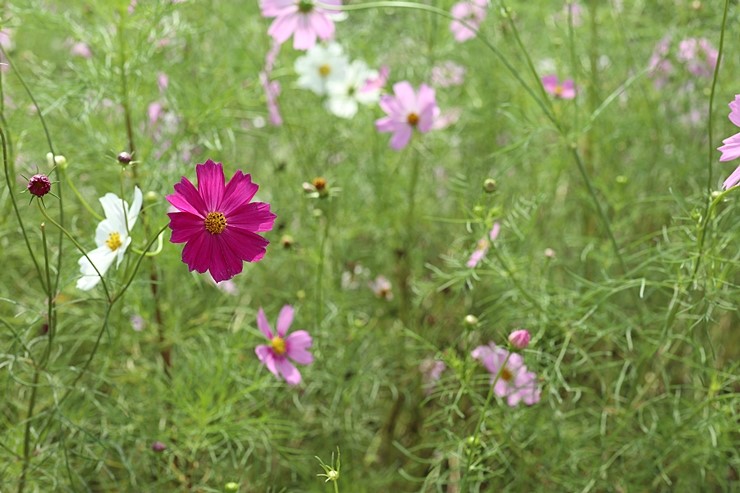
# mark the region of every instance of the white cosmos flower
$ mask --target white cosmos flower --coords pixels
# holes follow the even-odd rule
[[[297,87],[310,90],[316,94],[321,96],[326,94],[326,88],[328,83],[333,80],[342,79],[349,62],[340,45],[336,43],[330,43],[326,45],[317,44],[312,48],[307,51],[305,56],[302,56],[295,60],[294,68],[299,76],[297,83]]]
[[[99,199],[105,214],[105,219],[98,224],[95,237],[97,248],[88,253],[87,257],[82,256],[78,262],[82,276],[77,283],[77,288],[83,290],[90,290],[100,282],[100,278],[117,258],[117,267],[122,262],[124,253],[131,242],[130,231],[136,223],[142,204],[142,191],[136,186],[133,201],[130,208],[128,203],[113,193],[109,193]]]
[[[351,63],[346,71],[344,79],[328,81],[327,88],[329,98],[326,103],[327,109],[337,116],[344,118],[352,118],[357,112],[359,103],[366,105],[378,102],[380,94],[380,88],[366,88],[368,80],[376,79],[379,75],[377,71],[369,69],[365,62],[358,60]]]

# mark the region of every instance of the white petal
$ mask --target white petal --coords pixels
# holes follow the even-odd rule
[[[134,199],[131,207],[128,211],[127,215],[128,221],[128,232],[132,229],[136,222],[141,209],[143,198],[142,192],[138,186],[134,189]]]
[[[115,252],[111,251],[107,246],[101,246],[90,252],[85,256],[81,257],[78,262],[82,276],[77,283],[77,288],[83,290],[90,290],[99,282],[100,278],[93,265],[96,267],[100,275],[104,275],[113,262],[116,256]]]
[[[99,200],[104,210],[105,217],[115,225],[125,224],[124,210],[128,208],[128,204],[114,193],[108,193],[99,199]]]

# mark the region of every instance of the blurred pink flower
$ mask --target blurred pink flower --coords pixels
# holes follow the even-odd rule
[[[369,283],[369,286],[374,293],[378,297],[389,301],[393,299],[392,285],[390,281],[383,275],[378,275],[375,280]]]
[[[263,17],[275,17],[268,31],[269,35],[279,43],[283,43],[293,35],[293,47],[298,50],[306,50],[312,48],[316,43],[317,39],[326,40],[333,38],[335,28],[332,17],[340,12],[318,7],[319,3],[330,6],[341,6],[341,0],[323,0],[319,2],[312,0],[260,0],[260,6]]]
[[[712,78],[718,57],[718,52],[706,38],[688,38],[683,40],[679,43],[678,60],[685,63],[687,70],[693,75],[708,78]]]
[[[541,80],[546,92],[558,98],[565,99],[574,99],[576,95],[576,88],[573,80],[569,79],[565,80],[561,83],[556,75],[548,75],[542,77]]]
[[[148,117],[151,125],[153,125],[158,121],[161,114],[163,110],[163,106],[161,102],[156,101],[149,104],[147,110]]]
[[[530,333],[525,329],[514,330],[509,336],[508,339],[511,345],[515,348],[519,349],[523,349],[527,347],[530,343],[531,337]]]
[[[581,5],[576,1],[568,0],[564,6],[562,11],[561,16],[564,22],[569,22],[569,18],[572,19],[572,23],[574,27],[578,27],[582,25],[582,19],[583,9]]]
[[[390,72],[390,68],[385,65],[380,67],[377,77],[366,80],[365,85],[362,87],[361,92],[379,91],[384,88],[388,80]]]
[[[722,154],[719,160],[722,162],[730,161],[740,157],[740,132],[722,141],[724,145],[718,148]],[[736,95],[734,100],[729,103],[730,110],[729,119],[736,126],[740,127],[740,95]],[[740,183],[740,165],[723,183],[723,188],[728,189]]]
[[[431,80],[433,85],[443,88],[462,85],[465,79],[466,69],[462,66],[451,61],[446,61],[433,67],[431,73]]]
[[[667,35],[662,38],[656,45],[652,53],[648,66],[652,78],[653,78],[655,87],[659,89],[663,87],[667,83],[668,79],[674,71],[674,67],[668,57],[670,49],[671,36]]]
[[[77,56],[88,59],[92,57],[92,52],[90,48],[86,43],[82,42],[75,42],[70,49],[70,53],[75,56]]]
[[[507,351],[491,342],[488,346],[477,346],[470,355],[481,362],[491,375],[491,384],[495,381],[494,390],[495,396],[506,397],[508,406],[515,407],[522,401],[527,405],[532,405],[540,401],[540,391],[538,387],[535,373],[529,372],[523,362],[521,355]]]
[[[264,69],[259,74],[259,80],[265,92],[270,123],[275,126],[280,126],[283,122],[278,103],[278,97],[281,92],[281,84],[277,81],[271,81],[270,79],[281,45],[277,42],[273,42],[271,49],[266,53]]]
[[[270,210],[270,204],[261,202],[251,202],[259,187],[251,181],[251,176],[238,170],[226,185],[222,164],[209,160],[196,166],[197,188],[184,176],[174,187],[175,193],[165,197],[178,211],[168,213],[172,235],[170,241],[174,243],[186,243],[181,257],[191,271],[195,270],[202,274],[208,270],[216,282],[230,279],[243,270],[243,261],[254,262],[261,260],[269,242],[257,233],[271,230],[276,216]]]
[[[164,73],[163,72],[159,72],[157,76],[157,82],[160,92],[163,92],[168,88],[169,80],[168,76]]]
[[[434,89],[422,83],[417,94],[409,82],[403,81],[393,85],[394,95],[384,95],[380,101],[380,107],[388,115],[376,121],[376,129],[380,132],[389,132],[393,133],[390,143],[391,147],[396,150],[403,149],[409,142],[415,128],[422,133],[429,132],[432,128],[439,111],[436,101]]]
[[[492,242],[496,240],[500,232],[500,223],[495,222],[487,238],[485,237],[480,239],[477,244],[476,248],[465,265],[470,268],[476,267],[480,261],[484,258]]]
[[[259,345],[255,350],[256,355],[272,374],[278,377],[282,376],[289,385],[298,385],[302,378],[300,372],[288,359],[292,360],[298,364],[307,365],[313,363],[313,357],[308,350],[312,345],[312,339],[306,330],[296,331],[286,337],[287,332],[293,320],[294,312],[290,305],[284,305],[279,313],[276,327],[278,332],[274,335],[262,308],[258,309],[257,324],[259,329],[271,343],[267,345]]]
[[[452,6],[451,13],[454,18],[450,25],[450,29],[453,34],[454,39],[459,42],[463,42],[474,37],[480,25],[485,19],[487,14],[488,0],[464,0]]]
[[[422,361],[419,366],[419,369],[422,374],[422,383],[425,395],[430,395],[435,387],[437,382],[446,368],[444,361],[428,358]]]

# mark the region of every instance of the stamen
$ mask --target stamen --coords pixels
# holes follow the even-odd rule
[[[111,232],[105,244],[109,247],[111,251],[115,251],[122,246],[122,243],[119,232]]]
[[[308,13],[312,11],[314,6],[312,1],[308,0],[299,0],[298,5],[298,9],[300,13]]]
[[[320,76],[325,77],[327,77],[331,72],[331,66],[327,64],[322,64],[324,65],[319,66],[319,72]]]
[[[285,340],[279,336],[275,336],[271,341],[271,346],[275,354],[281,356],[285,353],[287,349]]]
[[[415,126],[418,124],[419,120],[419,116],[415,113],[409,113],[407,117],[407,121],[409,125]]]
[[[500,373],[500,378],[505,381],[508,382],[512,380],[513,376],[512,372],[507,368],[509,367],[504,366]]]
[[[212,234],[220,234],[226,229],[227,223],[226,219],[224,214],[220,212],[209,212],[204,221],[205,227],[208,232]]]

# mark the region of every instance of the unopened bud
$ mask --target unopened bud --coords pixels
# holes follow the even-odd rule
[[[280,242],[282,246],[286,249],[287,249],[291,248],[294,243],[294,239],[291,235],[287,235],[287,234],[282,236]]]
[[[471,326],[475,326],[479,323],[479,319],[475,316],[471,314],[469,314],[464,317],[464,321],[466,325]]]
[[[485,192],[488,193],[492,193],[496,191],[497,189],[497,183],[494,179],[490,178],[489,178],[484,181],[483,187]]]
[[[512,346],[517,349],[522,349],[526,348],[529,344],[531,339],[530,333],[524,329],[520,329],[512,332],[509,336],[509,341]]]
[[[27,188],[29,192],[33,195],[38,197],[42,197],[50,192],[51,186],[51,182],[48,176],[43,174],[36,174],[31,177],[28,183]]]
[[[225,484],[224,489],[225,492],[237,492],[239,488],[239,484],[235,482],[229,482]]]
[[[159,441],[156,441],[152,443],[151,448],[154,452],[163,452],[167,447],[165,444]]]
[[[144,198],[145,202],[149,203],[153,203],[158,201],[159,199],[159,195],[157,192],[153,191],[148,191],[144,196]]]
[[[55,155],[50,152],[46,154],[47,159],[47,163],[50,168],[57,166],[63,170],[67,168],[67,161],[64,155]]]
[[[125,166],[129,164],[132,160],[132,155],[129,153],[124,151],[120,153],[119,153],[117,157],[118,162],[122,165]]]

